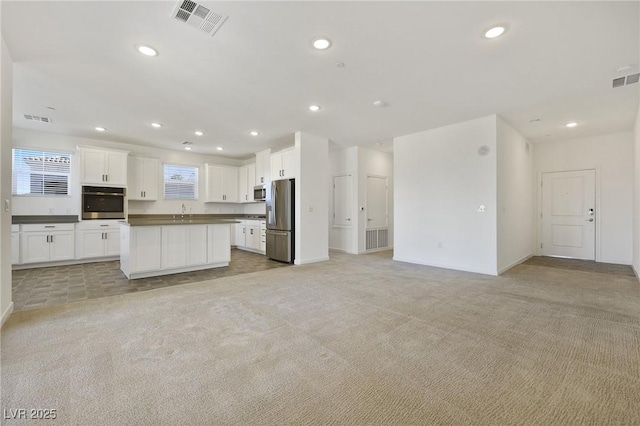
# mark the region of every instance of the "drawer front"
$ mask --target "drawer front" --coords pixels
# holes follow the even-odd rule
[[[72,231],[76,228],[74,223],[65,223],[63,224],[28,224],[22,225],[22,232],[38,232],[67,231]]]
[[[81,229],[93,230],[100,229],[104,230],[113,229],[119,229],[122,221],[116,220],[91,220],[87,221],[83,221],[78,223],[78,228]]]
[[[12,224],[11,229],[12,232],[19,232],[19,226],[21,225],[16,224]]]
[[[245,225],[248,226],[252,226],[259,227],[260,223],[260,221],[258,220],[245,220]]]

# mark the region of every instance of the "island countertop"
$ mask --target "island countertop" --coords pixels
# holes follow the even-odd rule
[[[157,226],[180,225],[193,225],[226,224],[230,224],[239,223],[239,221],[231,219],[207,218],[193,218],[191,219],[186,216],[182,219],[179,215],[176,219],[130,219],[127,221],[122,221],[121,224],[128,226]]]

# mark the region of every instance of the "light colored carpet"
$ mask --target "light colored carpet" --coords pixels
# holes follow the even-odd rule
[[[388,253],[359,256],[333,253],[331,262],[286,268],[16,313],[4,325],[1,337],[2,409],[57,409],[56,424],[183,425],[309,424],[640,424],[640,286],[635,278],[521,265],[499,278],[393,262]],[[4,419],[3,424],[26,424]]]

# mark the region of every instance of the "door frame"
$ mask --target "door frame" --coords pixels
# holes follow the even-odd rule
[[[542,242],[542,222],[541,218],[542,210],[542,184],[543,174],[548,173],[555,173],[595,170],[595,204],[596,208],[595,233],[595,261],[600,263],[601,257],[601,170],[601,166],[597,165],[592,167],[576,168],[561,170],[550,169],[548,170],[541,170],[537,172],[536,191],[535,195],[537,200],[535,204],[536,208],[535,214],[536,232],[536,242],[534,251],[536,256],[541,256],[542,254],[540,246]]]

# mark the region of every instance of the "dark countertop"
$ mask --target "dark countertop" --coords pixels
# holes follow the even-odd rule
[[[156,226],[179,225],[191,225],[214,224],[230,224],[239,223],[239,221],[231,219],[207,218],[196,218],[190,219],[186,214],[183,220],[178,214],[176,219],[130,219],[127,221],[122,221],[121,224],[129,226]]]
[[[75,223],[79,222],[78,215],[18,215],[16,216],[12,216],[12,224],[39,224],[62,223]]]

